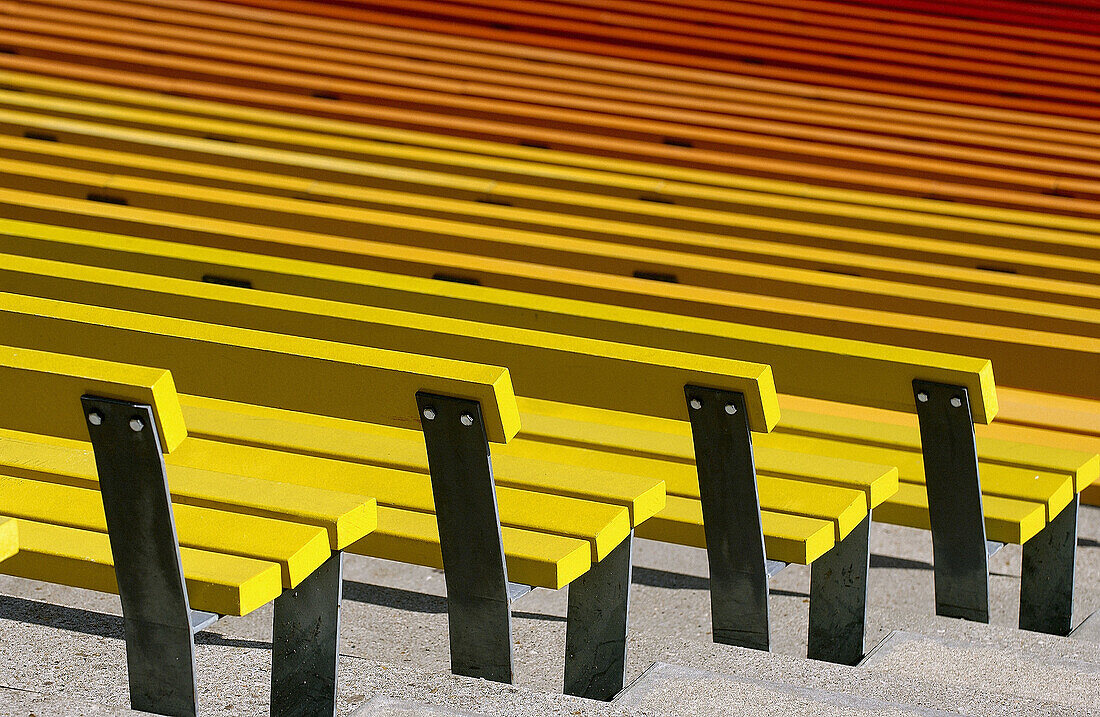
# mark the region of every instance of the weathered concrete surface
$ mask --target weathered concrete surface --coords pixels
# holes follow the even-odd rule
[[[139,717],[150,713],[115,707],[111,707],[84,701],[8,688],[0,688],[0,717],[124,717],[128,716]]]
[[[616,705],[664,714],[688,715],[701,717],[720,714],[748,714],[761,717],[788,717],[793,714],[808,717],[944,717],[958,713],[911,706],[897,705],[881,700],[857,697],[842,692],[802,687],[762,680],[752,680],[737,676],[712,673],[686,667],[657,662],[615,700]]]

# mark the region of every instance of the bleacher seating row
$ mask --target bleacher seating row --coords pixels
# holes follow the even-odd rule
[[[453,672],[511,682],[510,603],[532,587],[570,588],[564,692],[609,700],[623,687],[633,536],[708,549],[714,641],[769,649],[768,579],[789,562],[812,566],[808,656],[853,665],[863,656],[870,519],[931,530],[938,614],[988,622],[988,558],[1003,542],[1023,545],[1020,627],[1062,635],[1071,631],[1078,498],[1100,502],[1100,434],[1098,191],[1093,118],[1073,84],[1088,63],[1058,57],[1020,73],[1015,50],[983,50],[982,67],[1000,68],[1005,79],[977,82],[973,59],[901,59],[886,35],[861,59],[797,67],[867,35],[754,45],[755,70],[726,75],[742,30],[698,31],[715,13],[694,2],[679,23],[638,23],[657,3],[618,1],[627,22],[584,2],[364,2],[39,0],[0,4],[0,324],[4,330],[0,383],[12,405],[40,403],[43,410],[0,418],[0,515],[18,518],[20,548],[0,572],[122,595],[133,707],[171,714],[194,714],[193,633],[216,619],[275,603],[272,714],[334,708],[342,551],[445,569]],[[739,7],[772,17],[771,33],[792,29],[780,3]],[[811,101],[791,80],[829,84]],[[1055,58],[1060,44],[1035,40],[1035,53]]]

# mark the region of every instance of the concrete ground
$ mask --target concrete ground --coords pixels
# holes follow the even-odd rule
[[[346,559],[342,621],[341,714],[347,714],[376,697],[447,703],[449,708],[476,712],[499,688],[449,676],[445,592],[442,572],[350,555]],[[712,644],[710,638],[705,552],[641,540],[636,543],[628,681],[658,662],[763,676],[780,668],[809,682],[833,685],[852,679],[850,670],[803,660],[807,630],[809,569],[792,565],[773,579],[771,594],[773,657]],[[116,707],[127,705],[125,659],[118,597],[0,576],[0,686]],[[202,714],[255,715],[267,714],[271,628],[270,606],[245,618],[226,618],[196,637]],[[567,592],[536,590],[514,605],[514,651],[517,689],[513,693],[515,714],[638,714],[618,707],[561,698]],[[868,650],[894,629],[934,631],[930,535],[923,531],[873,523],[869,599]],[[1081,507],[1075,612],[1077,622],[1100,609],[1100,507]],[[1017,620],[1021,548],[1009,545],[991,559],[991,622],[1012,629]],[[0,693],[0,714],[28,714],[17,702],[11,691]],[[975,709],[972,714],[999,714],[997,709]],[[899,686],[898,699],[911,695]],[[1100,714],[1100,686],[1096,706]]]

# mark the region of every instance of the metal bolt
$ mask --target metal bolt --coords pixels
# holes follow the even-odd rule
[[[736,406],[733,403],[725,405],[724,409],[727,414],[732,415],[736,414],[737,410]]]
[[[140,432],[144,427],[144,422],[139,418],[135,417],[130,419],[129,424],[130,428],[135,432]]]
[[[460,417],[460,421],[463,425],[468,427],[473,425],[474,421],[473,416],[467,413],[463,413]]]
[[[98,426],[102,424],[102,415],[97,412],[92,412],[87,415],[87,419],[90,424],[94,426]]]
[[[692,398],[689,403],[690,407],[694,410],[699,410],[702,406],[702,402],[696,398]]]
[[[423,414],[424,418],[430,421],[436,419],[436,413],[433,407],[425,407],[423,410]]]
[[[917,400],[921,402],[928,402],[929,398],[928,394],[924,392],[917,393]]]
[[[953,397],[949,400],[952,407],[959,408],[962,406],[962,399],[959,397]]]

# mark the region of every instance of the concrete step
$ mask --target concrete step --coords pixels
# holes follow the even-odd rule
[[[845,692],[787,684],[726,674],[713,673],[693,668],[657,662],[647,670],[615,700],[615,705],[648,713],[690,716],[708,716],[718,714],[741,714],[756,717],[787,717],[792,714],[807,717],[942,717],[959,713],[912,705],[900,705],[883,700],[856,696]]]
[[[484,713],[461,712],[444,707],[414,703],[409,701],[397,700],[383,696],[378,696],[369,700],[353,713],[351,717],[483,717]]]
[[[109,706],[61,695],[50,695],[16,688],[0,687],[0,717],[116,717],[149,715],[149,713]]]
[[[1037,645],[1046,649],[1035,649],[1019,644],[1005,644],[1004,639],[969,640],[965,635],[933,635],[895,631],[866,656],[860,667],[869,673],[886,676],[902,673],[919,675],[930,683],[961,686],[1018,698],[1062,705],[1066,708],[1088,714],[1100,713],[1100,662],[1091,662],[1063,655],[1073,653],[1078,641],[1063,638],[1064,652],[1051,645]],[[968,626],[967,633],[982,632]],[[1017,643],[1031,643],[1028,638]]]

